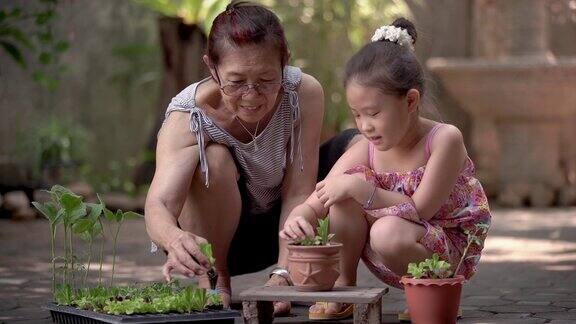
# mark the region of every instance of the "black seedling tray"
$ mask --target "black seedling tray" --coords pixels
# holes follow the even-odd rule
[[[240,317],[240,312],[232,310],[206,310],[202,312],[190,313],[182,314],[178,313],[164,314],[146,314],[124,315],[115,315],[105,314],[87,310],[83,310],[68,306],[60,306],[53,303],[50,303],[42,307],[50,311],[53,322],[69,324],[84,324],[107,323],[161,323],[184,322],[201,322],[210,321],[210,323],[234,323],[234,318]]]

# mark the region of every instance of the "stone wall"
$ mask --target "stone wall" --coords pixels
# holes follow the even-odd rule
[[[417,46],[417,53],[420,60],[423,64],[431,57],[471,57],[481,54],[485,56],[487,51],[496,56],[500,50],[497,44],[492,44],[494,48],[477,49],[474,45],[473,34],[498,33],[502,26],[498,26],[494,21],[477,22],[475,27],[472,20],[472,0],[446,0],[424,1],[406,0],[413,13],[420,37]],[[446,92],[439,80],[434,75],[428,75],[431,98],[444,121],[455,124],[463,131],[470,152],[474,159],[474,153],[471,149],[471,140],[470,136],[471,128],[470,117]],[[564,19],[556,19],[557,15],[551,13],[548,24],[549,49],[555,56],[576,56],[576,22]],[[566,4],[566,0],[549,0],[551,6],[554,2]],[[475,32],[472,28],[484,28],[481,33]],[[572,155],[572,159],[576,162],[576,153],[566,152]],[[576,137],[576,131],[572,131],[568,136]],[[576,118],[568,123],[576,123]],[[576,183],[576,170],[573,175]],[[565,16],[575,15],[576,12]]]
[[[51,115],[74,121],[86,129],[93,135],[87,151],[88,158],[96,168],[107,169],[109,161],[122,161],[129,157],[138,155],[144,146],[154,118],[153,111],[157,104],[156,100],[160,82],[159,70],[161,66],[157,43],[156,15],[136,5],[131,1],[102,0],[96,1],[60,1],[55,28],[56,34],[70,42],[71,46],[60,61],[67,67],[56,92],[50,92],[33,82],[29,72],[22,70],[4,52],[0,51],[0,180],[3,185],[19,185],[26,176],[22,171],[14,172],[13,164],[26,154],[21,146],[26,137],[25,133],[31,133],[38,124],[44,122]],[[114,52],[132,45],[151,48],[148,57],[136,56],[123,58]],[[36,5],[35,1],[11,1],[2,1],[1,8],[9,8],[15,5],[22,7]],[[148,73],[149,83],[133,77],[143,74],[135,69],[144,69]],[[32,57],[28,57],[28,61],[33,63]]]

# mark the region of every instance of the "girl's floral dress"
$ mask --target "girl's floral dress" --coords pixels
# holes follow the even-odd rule
[[[448,199],[430,220],[420,219],[414,206],[410,203],[404,203],[394,206],[383,208],[364,210],[369,215],[376,218],[395,216],[423,225],[426,229],[426,233],[420,241],[427,249],[439,255],[441,259],[448,261],[452,266],[452,271],[454,271],[467,244],[466,230],[474,232],[478,223],[490,224],[491,216],[486,196],[480,183],[475,177],[475,169],[472,161],[468,158],[465,168],[461,172],[453,189]],[[377,173],[371,167],[363,166],[357,166],[345,172],[349,174],[363,173],[365,180],[380,188],[391,191],[395,191],[411,197],[418,187],[423,176],[426,165],[411,171]],[[402,289],[402,285],[399,283],[400,277],[389,269],[377,259],[368,241],[363,252],[362,258],[369,270],[386,284]],[[460,268],[458,274],[468,279],[474,274],[481,255],[482,246],[472,244],[468,252],[468,256]],[[429,157],[429,143],[431,137],[438,127],[435,127],[428,135],[426,148]],[[372,159],[374,147],[370,143],[370,166],[373,166]],[[486,233],[479,235],[480,242],[484,243]]]

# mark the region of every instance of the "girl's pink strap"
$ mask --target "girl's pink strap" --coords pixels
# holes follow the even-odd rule
[[[426,141],[426,145],[425,147],[427,159],[430,157],[431,153],[431,147],[430,149],[431,142],[434,136],[438,129],[439,129],[446,124],[438,123],[431,129],[427,135]]]

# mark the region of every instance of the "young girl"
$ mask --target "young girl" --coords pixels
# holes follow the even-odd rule
[[[317,219],[329,214],[332,232],[336,234],[334,240],[345,244],[341,253],[341,274],[335,285],[355,286],[357,266],[360,257],[375,275],[388,285],[402,289],[399,278],[406,273],[408,263],[422,261],[436,253],[455,268],[467,243],[466,230],[474,230],[477,223],[489,224],[491,218],[487,200],[481,185],[474,175],[474,166],[467,154],[460,131],[454,126],[433,121],[419,116],[424,86],[423,71],[412,49],[417,37],[414,25],[401,17],[390,26],[383,26],[377,30],[370,43],[364,46],[347,64],[344,83],[348,102],[358,129],[364,138],[349,149],[337,162],[325,180],[317,184],[315,192],[302,204],[293,210],[280,233],[281,238],[290,240],[313,235]],[[336,318],[350,315],[352,308],[337,304],[318,303],[310,308],[310,318]],[[458,274],[471,278],[479,259],[482,248],[474,245],[468,253],[476,258],[467,258]]]

